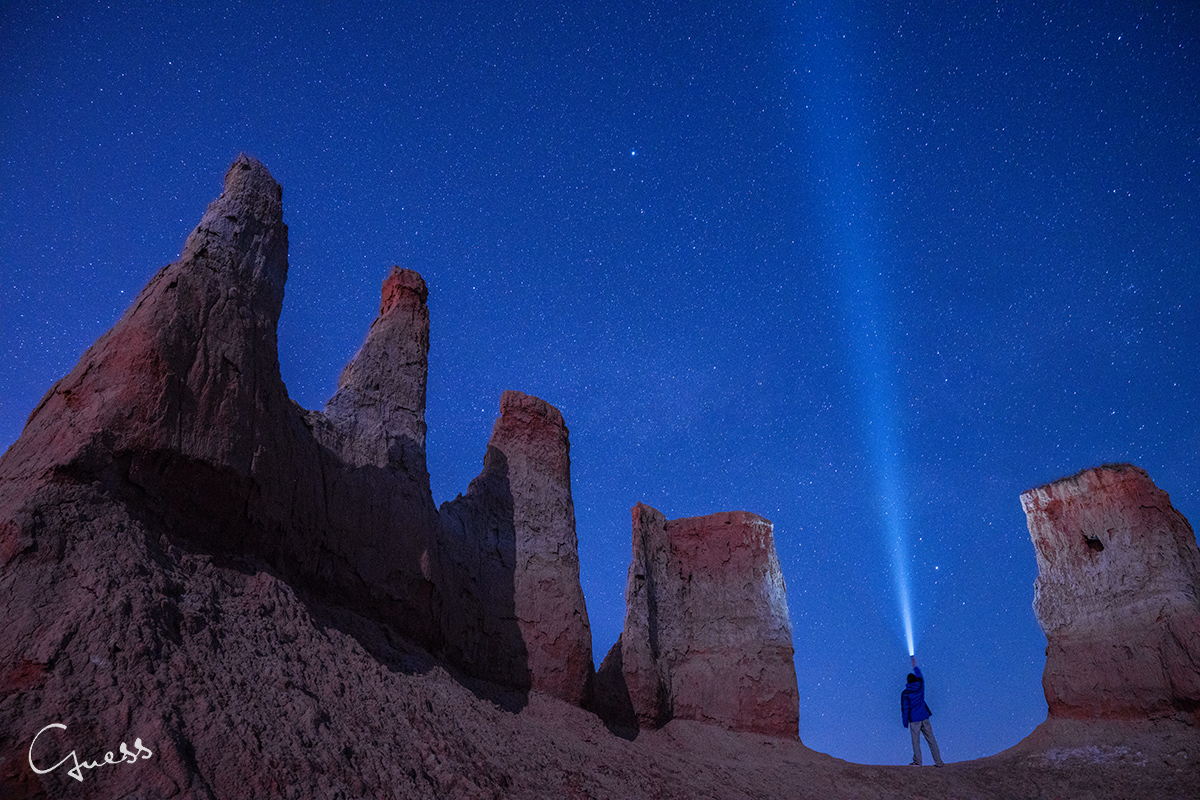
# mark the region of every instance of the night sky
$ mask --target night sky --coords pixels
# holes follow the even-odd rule
[[[912,755],[898,707],[908,662],[896,574],[908,573],[917,649],[942,753],[948,761],[984,756],[1013,745],[1047,715],[1040,683],[1045,642],[1031,609],[1036,565],[1018,495],[1024,490],[1108,461],[1140,465],[1194,524],[1200,516],[1200,5],[1193,2],[907,2],[784,3],[434,3],[4,3],[0,15],[0,448],[10,445],[41,396],[118,317],[155,271],[175,259],[239,151],[260,158],[283,187],[291,266],[279,336],[281,371],[293,399],[321,409],[377,312],[380,285],[392,263],[419,270],[430,286],[428,453],[435,501],[451,500],[479,470],[503,389],[520,389],[557,405],[569,426],[581,567],[598,664],[622,628],[632,505],[641,500],[673,518],[741,508],[771,518],[789,595],[805,744],[851,761],[901,764]]]

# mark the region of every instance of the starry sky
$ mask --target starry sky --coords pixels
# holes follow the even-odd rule
[[[556,404],[569,424],[581,570],[598,663],[621,631],[632,505],[642,500],[674,518],[742,508],[772,519],[793,621],[804,743],[853,762],[902,764],[911,757],[898,706],[908,662],[897,575],[910,595],[915,640],[942,753],[949,762],[992,754],[1016,743],[1047,715],[1040,684],[1045,642],[1031,608],[1036,565],[1018,495],[1024,490],[1108,461],[1141,465],[1193,523],[1200,518],[1200,96],[1200,6],[1192,2],[636,2],[488,3],[3,3],[0,15],[0,448],[15,441],[29,412],[160,267],[174,260],[239,151],[259,157],[283,186],[291,265],[279,335],[281,371],[294,400],[320,409],[377,312],[380,285],[392,263],[419,270],[430,285],[429,466],[436,502],[453,498],[479,470],[502,390],[520,389]]]

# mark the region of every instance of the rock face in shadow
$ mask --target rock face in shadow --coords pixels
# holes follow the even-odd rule
[[[301,732],[304,747],[334,747],[327,713],[351,696],[370,706],[371,691],[350,691],[354,668],[333,673],[272,667],[277,659],[304,664],[328,648],[328,627],[347,632],[388,671],[403,670],[412,659],[396,650],[424,650],[471,674],[500,679],[506,689],[540,688],[579,703],[591,674],[590,641],[580,587],[564,425],[542,401],[513,399],[515,420],[526,401],[547,420],[545,427],[519,426],[492,449],[514,462],[502,470],[512,547],[493,572],[465,574],[432,500],[423,446],[429,323],[425,284],[415,272],[395,268],[384,283],[380,312],[324,412],[306,411],[290,401],[279,372],[276,335],[288,265],[281,189],[262,165],[243,155],[227,171],[223,191],[188,238],[180,258],[157,273],[123,316],[42,399],[18,441],[0,459],[0,775],[4,796],[46,789],[25,763],[23,749],[48,722],[68,723],[74,741],[109,748],[138,737],[155,742],[154,764],[136,773],[156,795],[241,796],[236,785],[218,781],[221,748],[234,741],[250,765],[288,758],[272,741],[274,721]],[[484,601],[508,607],[511,631],[483,631],[459,626],[450,606],[477,620]],[[504,647],[516,662],[499,676],[485,658],[454,658],[479,652]],[[265,631],[286,594],[290,621]],[[472,600],[458,594],[470,582],[477,588]]]
[[[580,582],[573,502],[571,498],[568,432],[559,411],[543,400],[514,391],[505,391],[487,450],[483,471],[471,484],[466,495],[441,505],[445,533],[447,566],[444,572],[464,581],[448,593],[443,622],[452,641],[465,643],[460,661],[476,664],[505,683],[533,688],[580,706],[587,697],[592,675],[591,632]]]
[[[798,734],[798,689],[793,660],[792,634],[784,583],[773,540],[772,523],[746,511],[667,521],[657,510],[639,503],[633,510],[633,555],[626,588],[626,616],[623,632],[597,672],[597,708],[613,725],[658,728],[673,718],[711,722],[732,729],[793,738]]]
[[[121,501],[192,547],[210,552],[261,557],[298,585],[375,613],[418,641],[436,646],[439,640],[428,559],[438,526],[423,457],[423,405],[410,397],[423,391],[427,332],[411,299],[385,307],[334,399],[332,417],[304,411],[290,401],[279,372],[276,333],[287,273],[287,228],[282,219],[282,190],[261,164],[242,155],[227,171],[223,194],[209,206],[178,260],[155,275],[119,322],[84,354],[78,365],[49,391],[0,465],[0,485],[13,487],[5,505],[19,501],[17,484],[32,485],[40,481],[100,482],[111,499]],[[407,382],[410,391],[387,396]]]
[[[1200,723],[1200,553],[1191,527],[1144,471],[1131,465],[1111,465],[1087,470],[1020,495],[1039,566],[1033,607],[1048,642],[1043,684],[1051,718],[1110,719],[1154,718],[1178,715]]]

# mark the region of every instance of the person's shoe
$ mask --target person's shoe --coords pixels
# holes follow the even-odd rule
[[[922,766],[921,762],[913,761],[908,765],[913,766]]]
[[[934,766],[939,768],[944,766],[944,763],[935,763],[935,765]]]

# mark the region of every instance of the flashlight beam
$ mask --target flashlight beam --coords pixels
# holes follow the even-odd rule
[[[857,84],[856,73],[847,66],[856,63],[851,9],[821,1],[806,7],[804,37],[815,46],[804,49],[805,98],[814,162],[819,212],[828,237],[830,265],[836,273],[845,325],[844,336],[864,419],[864,425],[904,634],[910,655],[915,654],[911,591],[909,517],[906,501],[898,364],[892,345],[893,316],[889,307],[885,266],[889,261],[881,219],[885,220],[873,165],[879,161],[869,137],[853,133],[874,128],[863,111],[865,92]]]

